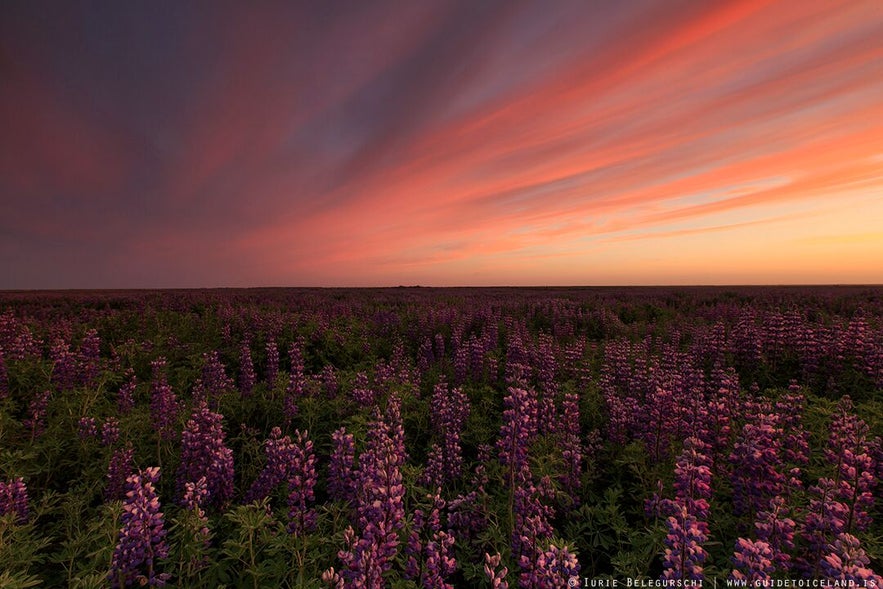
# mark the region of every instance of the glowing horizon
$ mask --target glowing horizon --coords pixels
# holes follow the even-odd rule
[[[883,284],[883,4],[879,2],[641,1],[590,6],[586,3],[497,2],[356,3],[334,12],[321,2],[311,6],[134,4],[87,9],[66,6],[47,12],[24,1],[0,7],[0,114],[5,132],[0,140],[0,288],[462,285]]]

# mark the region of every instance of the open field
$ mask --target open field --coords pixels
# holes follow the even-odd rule
[[[786,580],[853,580],[858,587],[883,582],[883,501],[879,500],[883,449],[883,287],[445,288],[1,292],[0,309],[0,586],[102,587],[146,584],[197,587],[550,587],[604,585],[604,579]]]

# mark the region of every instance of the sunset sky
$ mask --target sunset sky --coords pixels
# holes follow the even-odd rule
[[[883,1],[755,0],[362,2],[54,2],[5,0],[0,6],[0,288],[214,287],[221,286],[517,285],[883,283]]]

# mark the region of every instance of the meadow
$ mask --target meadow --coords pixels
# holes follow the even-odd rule
[[[442,288],[0,292],[0,587],[160,587],[560,587],[634,584],[680,586],[689,582],[807,586],[810,579],[834,586],[883,587],[883,534],[880,486],[883,457],[883,287]]]

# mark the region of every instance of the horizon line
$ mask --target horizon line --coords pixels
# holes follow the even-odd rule
[[[432,290],[455,289],[489,290],[496,289],[589,289],[688,288],[852,288],[883,288],[883,283],[719,283],[643,284],[583,284],[489,285],[429,285],[425,284],[373,285],[303,285],[273,286],[220,286],[126,287],[71,287],[49,288],[0,288],[0,294],[43,293],[107,292],[208,291],[307,290],[382,290],[421,289]]]

